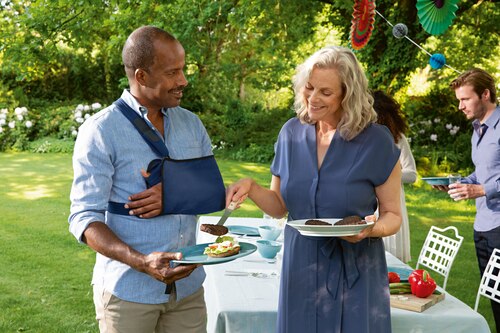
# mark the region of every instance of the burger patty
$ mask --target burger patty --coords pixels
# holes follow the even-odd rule
[[[228,233],[228,228],[222,225],[206,224],[201,224],[200,229],[201,231],[206,232],[210,234],[219,236],[224,235]]]
[[[362,220],[359,216],[348,216],[339,221],[334,224],[337,225],[357,225],[366,224],[366,221]]]
[[[305,225],[331,225],[330,223],[320,220],[314,219],[310,219],[305,222]]]

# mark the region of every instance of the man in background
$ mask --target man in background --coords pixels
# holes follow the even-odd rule
[[[455,79],[450,85],[459,101],[459,110],[463,112],[468,119],[472,120],[473,132],[471,141],[472,145],[472,158],[475,168],[474,172],[461,180],[460,184],[451,184],[447,190],[451,197],[456,201],[470,199],[476,199],[476,215],[474,225],[474,240],[480,272],[482,276],[493,250],[500,247],[500,108],[497,104],[497,99],[494,79],[490,74],[481,69],[474,68],[465,72]],[[500,332],[500,303],[491,301],[497,332]],[[446,190],[442,186],[439,190]]]

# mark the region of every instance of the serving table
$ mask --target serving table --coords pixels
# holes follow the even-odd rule
[[[279,253],[275,261],[270,263],[261,257],[257,251],[251,255],[221,264],[204,266],[207,275],[204,285],[208,316],[207,333],[270,333],[275,332],[278,305],[279,281],[282,253]],[[392,333],[471,333],[490,333],[489,326],[484,318],[463,302],[446,292],[445,299],[420,313],[391,307]],[[273,220],[258,218],[230,218],[226,221],[226,225],[240,225],[257,227],[261,225],[269,225]],[[410,267],[386,251],[387,266],[408,268]],[[198,231],[197,244],[212,242],[217,237]],[[200,216],[198,224],[206,223],[215,224],[220,217],[215,216]],[[252,237],[242,236],[239,241],[254,243],[260,237]]]

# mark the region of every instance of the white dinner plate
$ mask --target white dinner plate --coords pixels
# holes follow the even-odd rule
[[[334,224],[342,219],[338,218],[310,218],[313,219],[317,219],[331,224],[333,225],[305,225],[305,222],[309,220],[309,219],[296,220],[292,221],[288,221],[287,224],[296,229],[304,236],[328,237],[349,236],[355,235],[359,233],[364,229],[372,225],[375,222],[367,222],[367,224],[355,225],[343,225],[335,226]]]
[[[240,246],[240,252],[237,254],[231,256],[218,258],[210,257],[203,253],[205,249],[210,243],[200,244],[193,246],[188,247],[177,250],[183,254],[183,258],[180,260],[172,260],[172,262],[180,264],[199,264],[208,265],[219,264],[231,261],[238,258],[244,257],[256,251],[257,247],[253,244],[244,242],[239,242]]]

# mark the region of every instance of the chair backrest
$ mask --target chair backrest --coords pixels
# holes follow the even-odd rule
[[[456,227],[452,226],[442,229],[432,226],[425,240],[418,259],[416,267],[418,269],[420,265],[425,266],[440,274],[444,277],[443,289],[445,290],[449,273],[451,269],[454,260],[463,241],[463,237],[459,235]],[[448,230],[454,230],[454,238],[443,235]]]
[[[480,297],[482,295],[495,301],[500,303],[500,250],[495,248],[489,260],[482,277],[481,280],[478,291],[474,310],[477,311],[478,306]]]

